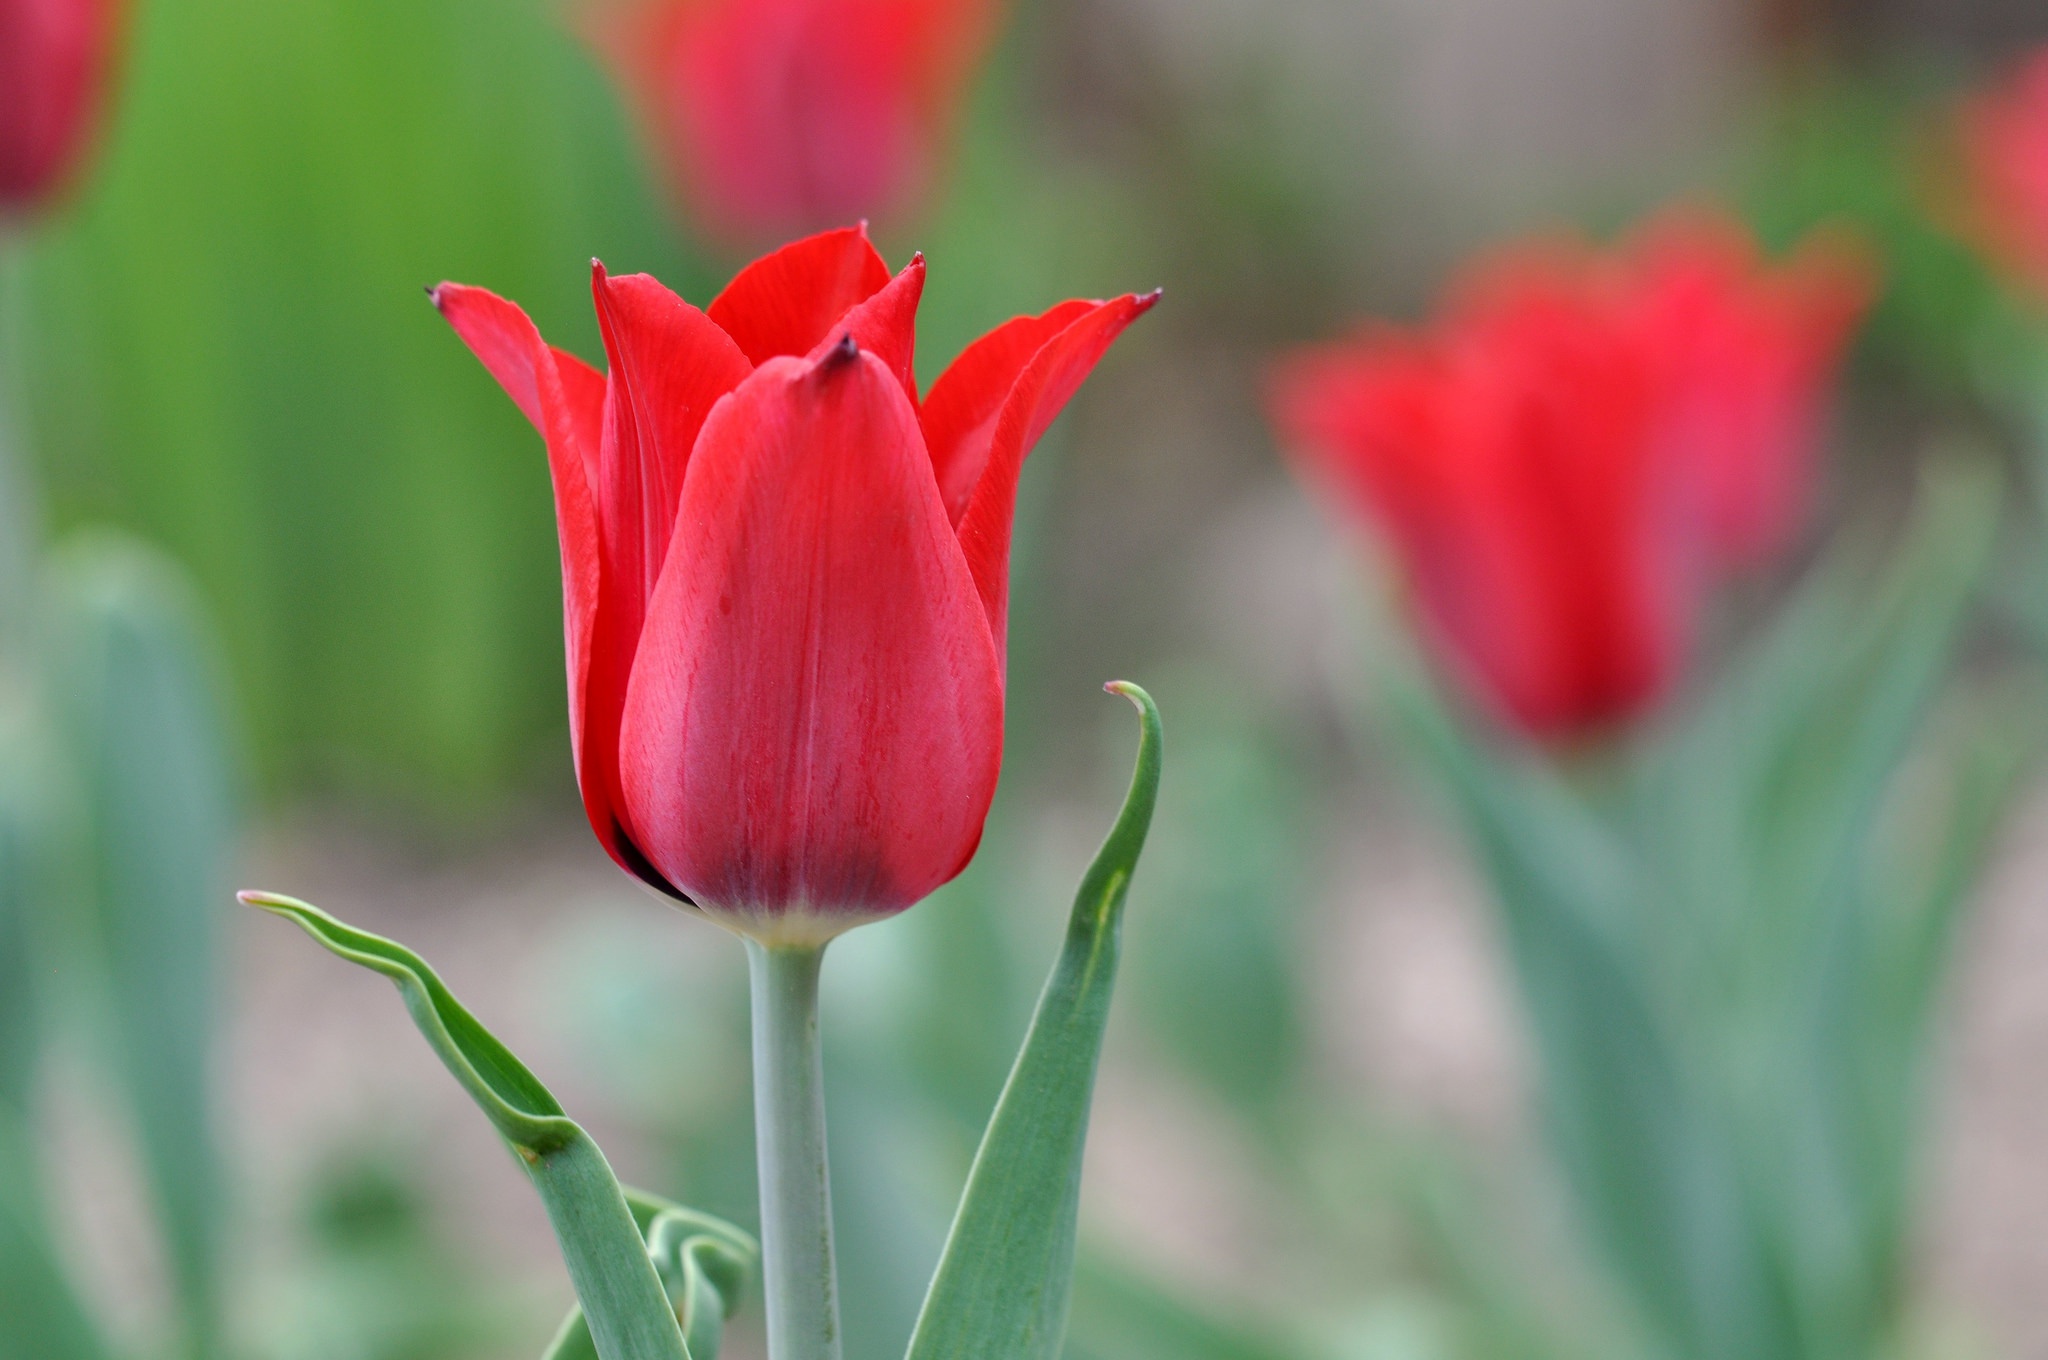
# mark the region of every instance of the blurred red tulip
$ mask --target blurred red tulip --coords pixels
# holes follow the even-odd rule
[[[996,0],[623,0],[623,7],[600,9],[590,27],[633,98],[676,185],[712,231],[740,241],[775,239],[853,218],[893,216],[916,205],[930,178],[966,83],[994,30]]]
[[[701,312],[646,276],[593,275],[609,375],[546,345],[521,309],[483,290],[444,283],[435,303],[547,440],[562,546],[571,716],[580,786],[593,829],[621,867],[742,932],[774,940],[817,939],[910,905],[964,869],[978,842],[1001,762],[1009,541],[1017,478],[1026,454],[1112,342],[1154,298],[1076,301],[1006,323],[968,348],[919,401],[912,370],[915,316],[926,269],[920,256],[892,279],[861,228],[812,236],[753,263]]]
[[[2048,296],[2048,46],[2023,61],[2006,80],[1965,101],[1959,110],[1958,129],[1963,174],[1961,226],[2001,268]]]
[[[1828,377],[1867,289],[1850,258],[1817,246],[1782,271],[1762,272],[1746,235],[1718,218],[1665,218],[1627,250],[1601,256],[1573,243],[1526,247],[1487,259],[1468,272],[1443,315],[1424,332],[1372,328],[1350,340],[1304,350],[1281,366],[1271,396],[1276,423],[1309,475],[1349,513],[1380,528],[1407,578],[1423,628],[1467,682],[1521,728],[1544,737],[1582,735],[1639,714],[1679,678],[1702,588],[1718,570],[1751,563],[1786,542],[1804,504]]]
[[[0,216],[41,207],[75,168],[89,142],[98,113],[116,27],[117,7],[113,0],[0,0]]]

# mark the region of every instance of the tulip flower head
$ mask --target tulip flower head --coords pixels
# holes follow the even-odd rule
[[[75,168],[91,138],[111,55],[117,17],[115,0],[0,0],[0,218],[27,212],[45,204]]]
[[[1279,368],[1272,388],[1273,417],[1304,473],[1350,517],[1377,530],[1404,577],[1423,633],[1463,683],[1515,726],[1544,738],[1579,738],[1632,718],[1666,694],[1682,674],[1703,589],[1718,575],[1781,548],[1801,518],[1830,374],[1865,294],[1861,272],[1818,245],[1781,270],[1765,271],[1737,228],[1708,218],[1670,217],[1623,250],[1605,255],[1573,242],[1526,246],[1485,260],[1466,274],[1440,318],[1419,332],[1383,326],[1297,354]]]
[[[921,256],[892,278],[861,228],[814,235],[754,262],[702,311],[644,275],[614,277],[592,266],[607,372],[547,346],[521,309],[481,289],[443,283],[433,301],[546,439],[562,550],[570,714],[579,784],[593,831],[624,870],[763,942],[811,942],[909,906],[963,870],[978,843],[1001,763],[1010,532],[1017,482],[1026,454],[1114,340],[1157,296],[1071,302],[1006,323],[967,348],[920,399],[913,373],[914,322],[926,270]]]
[[[651,140],[688,205],[717,234],[740,241],[775,239],[853,218],[890,218],[915,205],[925,191],[970,75],[994,33],[994,0],[622,0],[622,5],[598,10],[589,28],[638,108]]]
[[[1961,227],[2003,269],[2048,299],[2048,46],[2025,59],[2007,79],[1967,100],[1959,111],[1957,131],[1965,180]]]

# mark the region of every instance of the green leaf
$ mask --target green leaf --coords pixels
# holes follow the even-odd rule
[[[0,1110],[25,1110],[33,1078],[37,1041],[34,985],[39,970],[32,957],[38,942],[33,918],[37,900],[48,873],[45,818],[40,751],[26,732],[33,711],[10,696],[0,697]]]
[[[910,1360],[1052,1360],[1059,1355],[1071,1297],[1080,1178],[1092,1093],[1115,979],[1122,908],[1151,821],[1159,784],[1162,735],[1158,710],[1142,688],[1119,681],[1108,688],[1130,699],[1141,713],[1141,741],[1132,784],[1117,822],[1082,880],[1062,950],[974,1161],[948,1240],[907,1352]]]
[[[602,1153],[587,1133],[566,1114],[542,1083],[459,1003],[425,961],[401,945],[349,926],[305,903],[273,894],[244,892],[243,902],[294,920],[332,953],[390,977],[429,1045],[518,1156],[543,1200],[602,1360],[692,1360],[638,1221]]]
[[[94,964],[103,977],[118,1072],[132,1108],[179,1297],[188,1354],[209,1356],[218,1348],[221,1172],[211,1121],[211,1058],[217,1031],[220,945],[217,921],[237,837],[234,786],[210,645],[182,571],[169,560],[121,536],[103,532],[76,539],[53,555],[46,574],[49,643],[43,679],[75,790],[83,862],[72,881],[83,896]]]
[[[623,1191],[683,1329],[692,1360],[716,1360],[723,1341],[723,1323],[735,1313],[759,1268],[759,1244],[751,1235],[717,1218],[629,1187]],[[580,1306],[570,1311],[542,1360],[598,1360],[588,1325]]]

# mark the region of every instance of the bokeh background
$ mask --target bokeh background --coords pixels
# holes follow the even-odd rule
[[[1021,508],[1005,783],[976,865],[930,904],[834,946],[826,1003],[850,1360],[897,1354],[1084,861],[1112,814],[1130,754],[1127,714],[1098,690],[1112,676],[1145,682],[1169,721],[1166,801],[1130,906],[1128,958],[1085,1188],[1076,1360],[1374,1360],[1627,1354],[1530,1115],[1531,1055],[1475,870],[1375,726],[1358,684],[1364,565],[1283,470],[1259,403],[1270,357],[1368,315],[1414,318],[1472,250],[1562,223],[1605,235],[1672,198],[1716,197],[1781,246],[1821,221],[1849,221],[1877,248],[1887,287],[1849,367],[1813,541],[1894,501],[1926,448],[1964,440],[2026,473],[2036,449],[2005,401],[2042,325],[1927,208],[1945,103],[2048,35],[2048,13],[2022,0],[1014,0],[924,212],[874,224],[889,259],[930,258],[919,365],[927,377],[983,329],[1064,298],[1164,286],[1168,300],[1109,357],[1031,462]],[[19,536],[118,525],[188,572],[213,650],[241,819],[234,882],[286,890],[416,946],[596,1132],[627,1179],[751,1222],[743,967],[738,943],[658,905],[616,873],[582,827],[565,736],[555,535],[540,442],[419,294],[447,277],[520,299],[555,343],[597,356],[584,261],[652,273],[701,304],[743,259],[680,215],[607,73],[544,0],[139,0],[98,163],[60,210],[8,255],[1,285]],[[195,1032],[208,1033],[224,1355],[333,1360],[490,1360],[536,1354],[569,1297],[538,1203],[379,982],[223,899]],[[1969,913],[1944,1012],[1911,1274],[1914,1354],[2024,1359],[2048,1348],[2048,790],[2022,788]],[[117,1348],[150,1355],[176,1309],[180,1270],[154,1228],[149,1147],[86,1022],[56,1031],[34,1081],[58,1257]],[[2048,569],[2022,546],[2000,557],[1989,652],[2027,652]]]

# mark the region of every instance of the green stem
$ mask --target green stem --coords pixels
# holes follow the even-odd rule
[[[841,1348],[828,1171],[818,1000],[823,945],[774,947],[747,941],[751,979],[757,1149],[760,1186],[762,1255],[769,1360],[839,1360]]]

